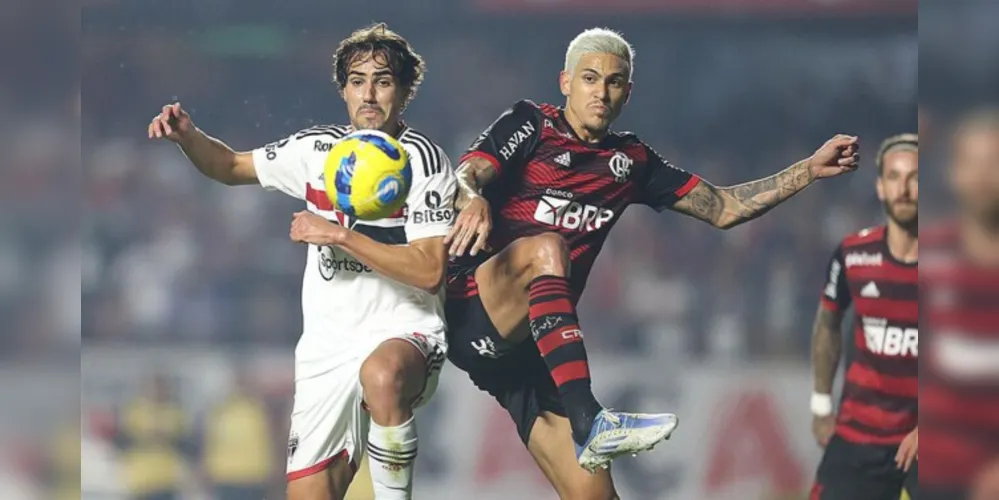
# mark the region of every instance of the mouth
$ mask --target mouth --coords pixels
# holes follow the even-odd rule
[[[367,116],[379,116],[383,113],[380,110],[372,108],[363,108],[359,113],[360,115]]]
[[[605,114],[609,113],[610,109],[609,107],[601,103],[596,103],[588,105],[590,109],[599,114]]]

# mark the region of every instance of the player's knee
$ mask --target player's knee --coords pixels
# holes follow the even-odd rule
[[[570,252],[567,243],[563,237],[557,233],[549,232],[532,237],[532,243],[534,254],[533,263],[536,275],[545,275],[568,276]]]
[[[360,377],[365,397],[365,401],[369,407],[376,407],[386,405],[394,406],[404,400],[404,392],[406,381],[406,367],[403,360],[395,357],[381,356],[368,358],[361,366]]]

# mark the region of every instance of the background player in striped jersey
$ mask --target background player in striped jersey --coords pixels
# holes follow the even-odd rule
[[[828,267],[827,279],[815,321],[812,350],[814,381],[814,392],[812,396],[813,429],[816,439],[825,451],[812,492],[812,500],[897,500],[904,486],[911,496],[916,494],[917,474],[914,462],[917,450],[918,333],[918,137],[913,134],[903,134],[885,139],[878,152],[876,190],[887,215],[887,224],[847,236],[835,251]],[[831,395],[842,343],[840,331],[845,312],[852,305],[854,309],[852,360],[846,373],[842,401],[837,415],[833,414]]]
[[[304,200],[309,210],[295,214],[290,233],[292,240],[309,244],[302,294],[304,330],[295,352],[295,399],[291,422],[288,463],[289,498],[295,500],[342,499],[367,446],[373,489],[378,500],[410,499],[417,438],[412,408],[426,402],[433,393],[445,356],[442,284],[447,260],[443,239],[451,225],[456,182],[448,159],[437,145],[399,119],[423,78],[424,63],[407,42],[382,24],[357,31],[341,43],[335,54],[334,79],[346,104],[351,125],[314,127],[250,152],[238,153],[197,129],[179,104],[167,105],[149,126],[149,137],[165,137],[179,144],[192,163],[206,176],[228,185],[255,184]],[[327,151],[352,129],[379,129],[398,138],[409,154],[414,178],[406,203],[409,212],[378,221],[351,221],[334,209],[323,190],[323,170]]]
[[[920,378],[920,498],[915,500],[988,500],[999,498],[999,108],[985,108],[962,118],[954,135],[948,169],[948,179],[957,200],[957,214],[946,221],[923,231],[923,255],[919,270],[922,338],[925,347]]]
[[[559,84],[567,102],[564,108],[521,101],[492,124],[463,157],[459,170],[461,212],[448,241],[456,261],[449,271],[448,321],[452,363],[467,372],[475,384],[495,397],[512,415],[522,440],[562,498],[615,498],[609,471],[603,470],[616,455],[647,450],[677,425],[672,414],[647,415],[605,411],[592,395],[589,368],[575,309],[591,267],[612,227],[629,204],[644,204],[661,211],[669,209],[696,217],[718,228],[729,228],[762,215],[816,180],[856,169],[857,138],[837,135],[809,157],[768,178],[722,189],[671,165],[633,134],[609,131],[630,95],[633,55],[630,45],[617,33],[598,29],[584,32],[569,44]]]

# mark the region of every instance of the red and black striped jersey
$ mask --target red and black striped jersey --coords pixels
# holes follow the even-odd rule
[[[920,483],[944,486],[965,486],[986,462],[999,456],[999,268],[986,268],[969,262],[961,249],[959,232],[954,224],[922,231],[920,276],[921,321],[926,349],[920,376],[920,441],[919,445]]]
[[[845,376],[842,399],[837,418],[836,433],[848,441],[864,444],[898,445],[918,424],[918,269],[916,263],[903,263],[894,258],[888,248],[885,225],[864,230],[846,237],[837,248],[830,261],[827,280],[821,299],[824,308],[844,312],[852,303],[854,311],[853,334],[853,355]]]
[[[567,241],[571,254],[570,282],[577,297],[581,294],[592,266],[610,231],[626,208],[632,204],[645,204],[661,212],[670,207],[696,185],[700,178],[671,165],[632,133],[610,133],[598,144],[580,141],[564,117],[562,108],[524,100],[518,102],[497,119],[470,147],[462,160],[472,157],[486,158],[496,169],[499,176],[482,190],[492,209],[493,225],[488,244],[496,252],[516,239],[548,232],[558,232]],[[462,258],[452,263],[448,288],[450,296],[470,296],[476,293],[474,280],[460,273],[489,256],[480,255],[478,259]]]

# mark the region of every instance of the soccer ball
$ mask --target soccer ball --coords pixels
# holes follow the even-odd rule
[[[412,174],[408,153],[396,139],[380,131],[374,130],[359,130],[348,135],[334,145],[329,152],[324,167],[324,179],[327,195],[335,207],[349,217],[364,220],[375,220],[387,218],[399,210],[404,204],[411,185]]]

